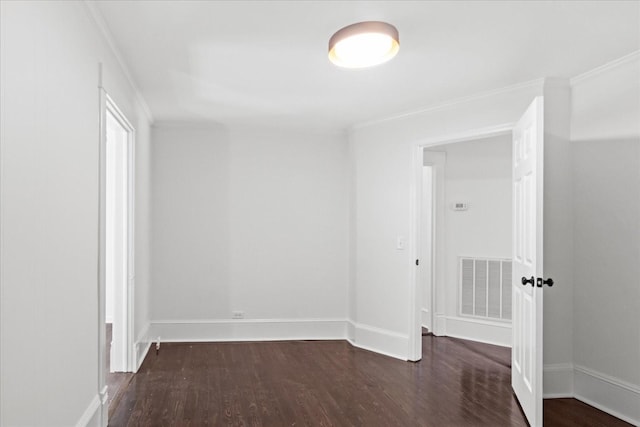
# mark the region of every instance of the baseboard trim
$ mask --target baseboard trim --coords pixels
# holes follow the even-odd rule
[[[150,324],[147,324],[143,331],[139,335],[134,345],[135,351],[134,372],[138,372],[151,346],[151,341],[149,333],[150,328]]]
[[[355,323],[350,320],[347,320],[347,334],[346,338],[353,346],[353,342],[355,341],[356,332],[356,328]]]
[[[574,366],[570,363],[565,363],[561,364],[552,364],[544,365],[543,372],[543,396],[545,399],[558,398],[570,398],[574,397],[574,388],[573,384],[574,372]]]
[[[434,318],[434,323],[433,334],[437,336],[445,336],[447,335],[446,324],[446,317],[442,314],[435,313]]]
[[[406,357],[395,354],[390,353],[377,349],[370,347],[365,345],[359,344],[350,339],[347,339],[350,345],[359,349],[368,351],[385,356],[400,360],[401,361],[409,361]]]
[[[109,400],[108,387],[109,386],[105,385],[99,394],[101,404],[100,413],[100,427],[108,427],[108,420]]]
[[[429,329],[433,329],[430,325],[431,322],[429,310],[424,308],[422,309],[421,310],[421,326],[426,328]]]
[[[150,322],[149,337],[160,337],[160,342],[221,342],[244,341],[316,340],[345,340],[347,335],[347,319],[246,319],[240,320],[199,319],[195,320],[157,320]]]
[[[360,323],[349,321],[353,326],[355,330],[355,339],[350,339],[349,342],[356,347],[405,361],[408,360],[407,354],[408,348],[408,336],[388,330]]]
[[[469,340],[506,347],[511,347],[512,336],[510,323],[498,322],[451,316],[444,317],[446,324],[444,328],[446,336]]]
[[[100,395],[96,394],[89,404],[89,405],[83,413],[76,424],[75,423],[76,427],[101,427],[101,402]]]
[[[634,425],[640,425],[640,387],[587,368],[582,366],[576,365],[574,368],[574,396],[575,398]]]

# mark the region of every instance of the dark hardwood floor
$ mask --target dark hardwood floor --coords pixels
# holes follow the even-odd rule
[[[321,426],[528,426],[510,387],[510,349],[450,338],[423,336],[423,359],[417,363],[404,362],[353,347],[345,341],[302,341],[246,343],[197,343],[163,344],[159,354],[150,351],[140,370],[130,382],[111,418],[110,426]],[[629,426],[615,418],[572,399],[561,399],[563,402],[545,401],[545,426]]]

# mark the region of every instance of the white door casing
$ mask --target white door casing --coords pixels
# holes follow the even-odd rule
[[[542,398],[543,394],[542,380],[543,376],[543,295],[542,288],[537,287],[535,278],[543,276],[543,155],[544,151],[543,112],[543,98],[537,96],[513,129],[513,210],[512,214],[513,228],[512,310],[513,314],[512,329],[512,386],[516,396],[529,422],[532,427],[542,426],[543,422]],[[531,281],[523,284],[523,278]]]

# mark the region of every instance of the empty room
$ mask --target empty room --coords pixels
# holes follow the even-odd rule
[[[640,1],[392,1],[0,0],[0,427],[245,426],[640,426]]]

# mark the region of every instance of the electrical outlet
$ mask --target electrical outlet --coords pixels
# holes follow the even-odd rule
[[[232,314],[232,319],[244,319],[244,312],[242,311],[233,311]]]

